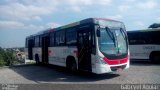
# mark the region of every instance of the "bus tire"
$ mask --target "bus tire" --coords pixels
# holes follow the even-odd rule
[[[35,60],[37,65],[41,64],[40,63],[38,54],[35,54]]]
[[[159,63],[160,61],[160,52],[152,52],[150,56],[150,59],[152,63]]]
[[[75,60],[74,57],[71,57],[69,56],[66,61],[66,66],[68,71],[76,72],[77,70],[77,65]]]

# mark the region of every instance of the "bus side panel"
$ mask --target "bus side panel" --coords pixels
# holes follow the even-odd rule
[[[62,47],[49,47],[48,51],[49,53],[49,64],[52,64],[62,66],[66,66],[66,60],[67,56],[71,56],[75,57],[76,63],[77,61],[76,53],[77,49],[76,47],[68,47],[64,46]]]
[[[133,59],[149,59],[150,53],[153,51],[160,51],[160,49],[159,45],[153,45],[149,44],[151,45],[132,45],[128,46],[130,47],[130,58]]]
[[[143,46],[145,45],[131,45],[129,46],[130,50],[130,58],[133,59],[148,59],[149,52],[143,49]]]

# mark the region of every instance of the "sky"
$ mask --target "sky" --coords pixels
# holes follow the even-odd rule
[[[6,48],[15,47],[24,47],[25,43],[25,40],[26,36],[30,35],[48,28],[53,28],[64,25],[84,19],[92,17],[104,18],[108,18],[121,21],[126,25],[126,29],[127,31],[131,30],[135,30],[146,29],[150,25],[153,23],[160,23],[160,10],[159,3],[160,5],[160,0],[0,0],[0,47]]]

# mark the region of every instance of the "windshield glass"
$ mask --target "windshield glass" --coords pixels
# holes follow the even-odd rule
[[[118,55],[127,53],[127,43],[126,36],[123,30],[124,29],[116,28],[101,28],[100,30],[99,45],[100,51],[105,54],[117,54],[115,55],[119,54]]]
[[[99,20],[99,25],[102,27],[106,27],[106,26],[110,28],[121,27],[121,28],[125,28],[124,24],[120,22],[116,21],[108,20]]]

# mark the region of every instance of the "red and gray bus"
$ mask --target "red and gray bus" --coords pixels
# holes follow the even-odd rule
[[[90,18],[83,20],[63,26],[57,28],[49,29],[27,37],[25,46],[27,58],[31,60],[35,60],[37,64],[51,64],[59,66],[65,67],[73,71],[79,70],[92,72],[93,73],[99,74],[112,72],[122,70],[129,68],[129,56],[128,41],[125,26],[122,22],[114,20],[101,18]]]

